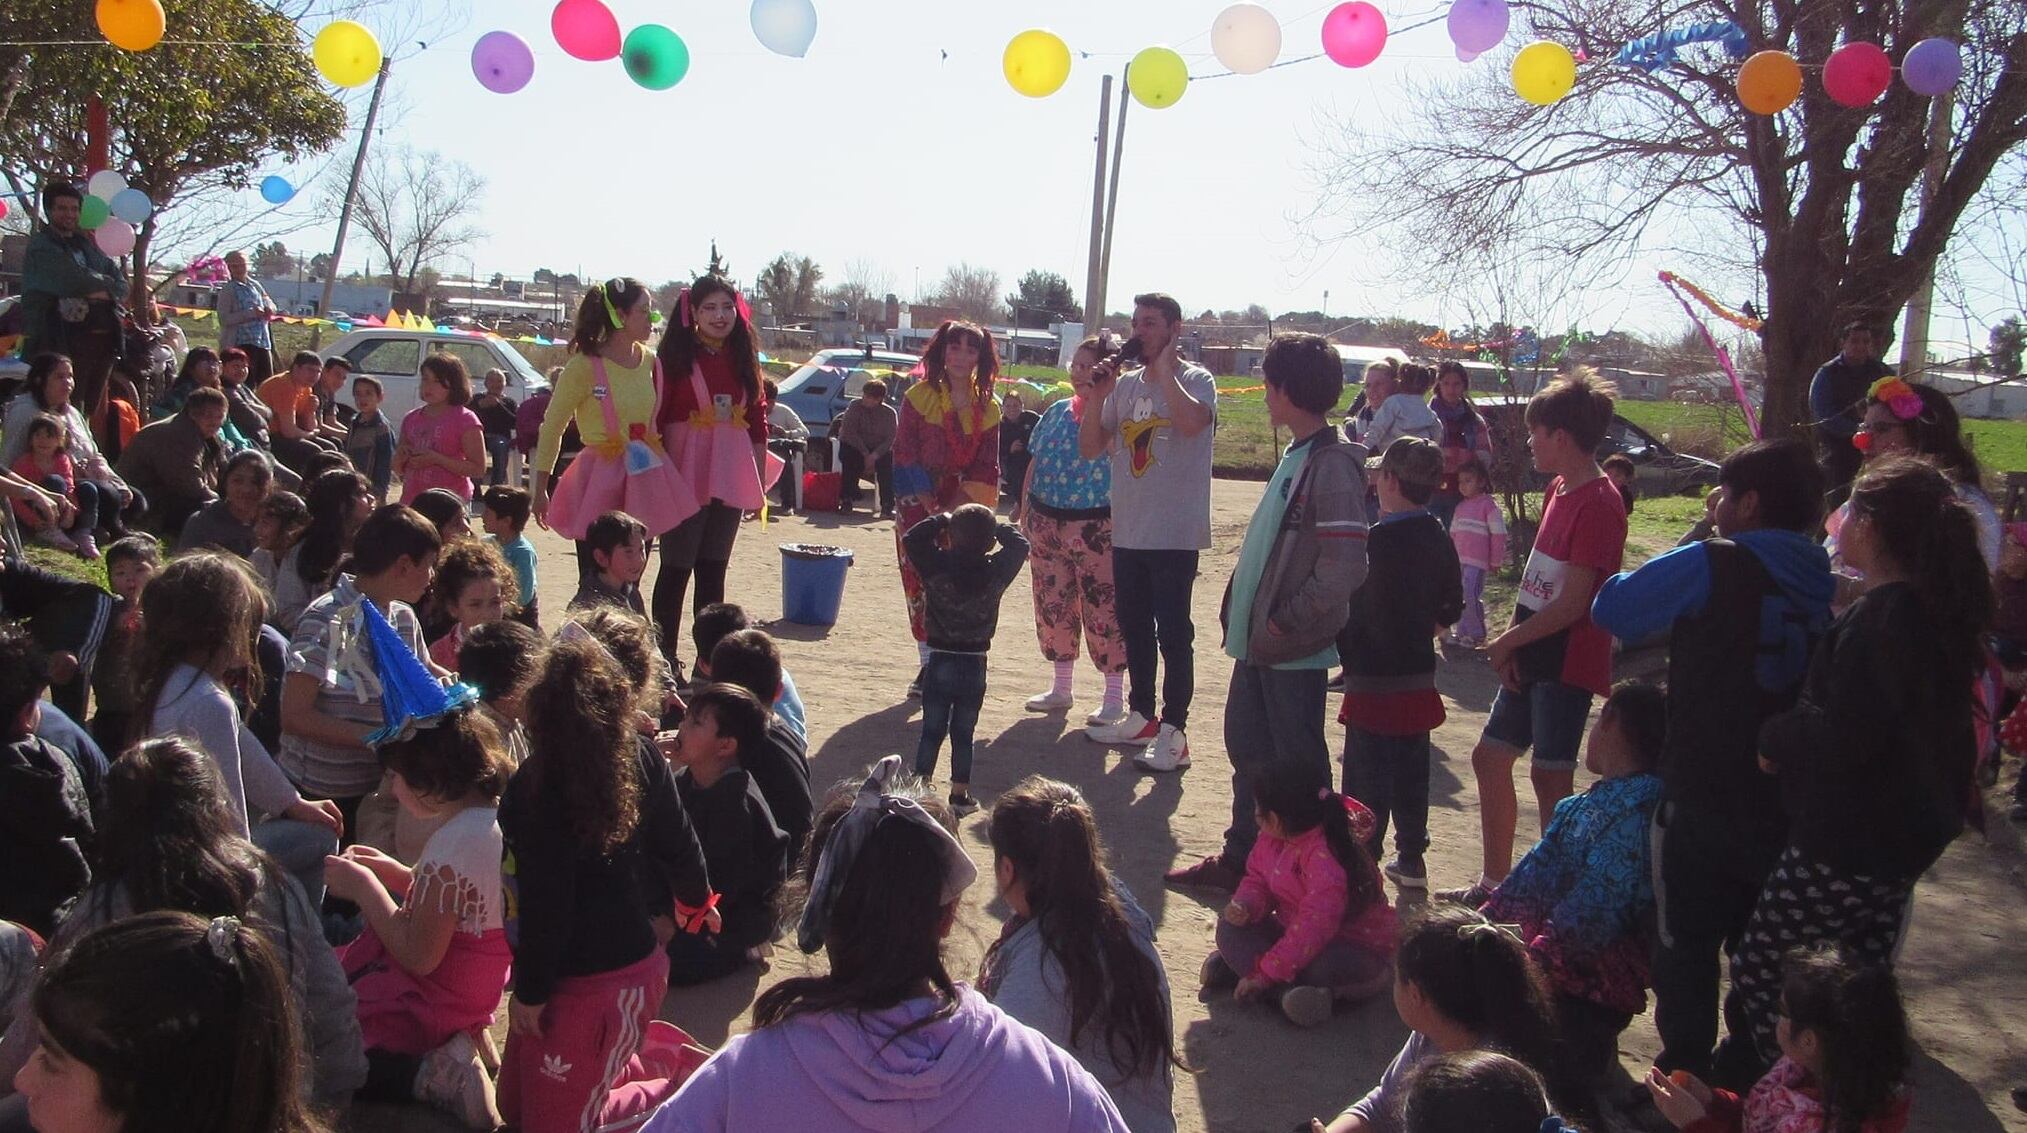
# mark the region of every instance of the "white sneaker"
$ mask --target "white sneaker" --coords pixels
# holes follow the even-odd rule
[[[1114,704],[1110,705],[1102,705],[1086,717],[1087,724],[1097,726],[1109,726],[1118,724],[1124,718],[1126,711],[1123,705]]]
[[[1131,746],[1145,746],[1155,742],[1158,730],[1157,724],[1136,712],[1130,711],[1115,723],[1088,727],[1085,732],[1088,738],[1101,744]]]
[[[423,1057],[414,1085],[416,1098],[456,1116],[466,1127],[477,1130],[493,1130],[502,1123],[496,1106],[494,1084],[479,1061],[477,1048],[470,1036],[461,1032]]]
[[[1185,733],[1177,727],[1164,723],[1159,726],[1157,736],[1148,750],[1135,756],[1135,763],[1143,770],[1159,772],[1177,772],[1187,769],[1191,762]]]
[[[1067,692],[1062,692],[1052,689],[1029,698],[1025,703],[1026,710],[1033,712],[1050,712],[1060,709],[1067,709],[1074,703],[1072,695]]]

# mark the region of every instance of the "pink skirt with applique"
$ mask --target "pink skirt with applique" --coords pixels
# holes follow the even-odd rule
[[[766,454],[769,473],[764,482],[754,462],[752,441],[746,430],[730,426],[699,427],[680,420],[665,431],[665,448],[700,503],[714,499],[748,512],[762,507],[764,491],[779,475],[783,463],[771,453]]]
[[[663,459],[656,468],[629,475],[624,456],[609,457],[587,446],[573,460],[553,489],[547,519],[550,528],[573,540],[582,540],[592,522],[607,511],[621,510],[644,523],[651,538],[671,530],[700,509],[696,494],[671,462]]]

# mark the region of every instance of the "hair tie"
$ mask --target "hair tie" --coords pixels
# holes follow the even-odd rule
[[[214,957],[229,967],[238,969],[238,956],[236,947],[241,921],[236,917],[227,915],[211,919],[206,932],[206,944]]]
[[[977,877],[977,869],[953,835],[924,810],[913,798],[891,793],[903,772],[899,755],[886,755],[874,765],[850,808],[833,827],[813,869],[807,901],[798,925],[797,944],[804,953],[811,955],[823,947],[831,909],[861,849],[876,828],[889,819],[919,825],[935,838],[945,877],[939,900],[946,905],[956,900]]]
[[[1889,375],[1874,382],[1868,389],[1868,398],[1884,405],[1901,421],[1911,421],[1920,416],[1924,408],[1923,402],[1910,384],[1896,376]]]
[[[605,282],[600,288],[600,294],[604,302],[612,327],[616,330],[623,328],[623,319],[613,299],[614,292],[623,288],[623,281],[616,277]]]

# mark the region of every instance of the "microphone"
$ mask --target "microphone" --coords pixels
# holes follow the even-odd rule
[[[1105,358],[1102,364],[1112,367],[1116,370],[1128,363],[1143,361],[1143,347],[1140,340],[1135,336],[1128,338]]]

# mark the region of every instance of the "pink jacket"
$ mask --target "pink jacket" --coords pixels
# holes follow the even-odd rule
[[[44,480],[52,476],[60,476],[64,485],[64,495],[74,504],[77,499],[76,479],[74,465],[68,453],[57,452],[54,471],[44,471],[38,465],[32,452],[24,452],[14,465],[13,471],[17,475],[38,487],[44,487]],[[37,525],[41,523],[40,516],[24,502],[16,500],[14,507],[22,522]]]
[[[1376,868],[1368,891],[1382,895],[1359,908],[1349,907],[1347,875],[1330,848],[1321,826],[1286,840],[1261,832],[1248,858],[1246,875],[1232,899],[1257,919],[1269,915],[1283,928],[1283,935],[1260,959],[1255,972],[1242,974],[1278,983],[1290,982],[1334,940],[1342,940],[1378,954],[1391,954],[1395,938],[1394,910],[1386,903]]]
[[[1496,498],[1489,492],[1462,500],[1457,506],[1451,521],[1450,532],[1460,565],[1493,571],[1505,562],[1508,529]]]

